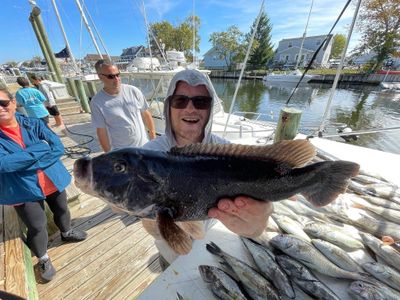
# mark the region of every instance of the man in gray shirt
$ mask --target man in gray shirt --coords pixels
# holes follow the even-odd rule
[[[139,89],[131,85],[121,84],[120,72],[117,66],[106,60],[99,60],[95,65],[96,71],[100,79],[104,84],[103,89],[96,94],[92,99],[90,105],[92,113],[91,117],[93,126],[95,127],[99,142],[104,152],[119,148],[128,147],[140,147],[150,139],[154,139],[156,135],[154,123],[151,115],[147,101]],[[145,124],[148,130],[148,136],[145,128]]]

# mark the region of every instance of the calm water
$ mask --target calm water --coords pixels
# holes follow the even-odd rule
[[[393,127],[400,126],[400,91],[392,91],[382,90],[378,87],[364,86],[339,86],[332,101],[325,134],[334,134],[341,125],[347,125],[354,130],[352,131]],[[281,84],[268,85],[260,81],[242,81],[233,111],[241,111],[256,112],[264,114],[260,119],[277,122],[281,108],[283,107],[295,85]],[[331,85],[321,84],[308,84],[300,87],[292,98],[289,105],[302,111],[300,131],[307,134],[313,133],[320,125],[330,93]],[[351,141],[352,144],[368,147],[374,149],[400,154],[400,128],[399,130],[360,135],[357,141]],[[212,81],[219,97],[224,101],[225,111],[229,111],[236,84],[236,80],[217,79],[213,78]],[[341,137],[334,140],[344,141]],[[247,115],[249,119],[253,115]]]

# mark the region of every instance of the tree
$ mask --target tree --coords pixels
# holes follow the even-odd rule
[[[400,0],[364,0],[359,16],[358,27],[362,33],[361,44],[357,47],[356,52],[360,54],[372,50],[376,53],[376,56],[373,58],[370,71],[374,72],[380,69],[384,61],[390,57],[390,55],[394,55],[400,46],[400,15],[399,10],[400,4]]]
[[[227,67],[232,70],[235,63],[238,62],[241,57],[243,57],[244,49],[242,40],[244,36],[237,26],[233,25],[223,32],[216,32],[212,33],[209,40],[212,44],[220,58],[224,60]]]
[[[13,61],[9,61],[4,64],[8,65],[10,67],[16,67],[17,66],[17,62]]]
[[[165,46],[165,50],[172,50],[183,51],[188,59],[193,57],[192,48],[193,50],[193,18],[194,17],[190,16],[183,22],[179,24],[175,27],[170,23],[166,21],[150,24],[150,29],[159,44],[161,43]],[[199,17],[195,16],[195,25],[196,29],[195,40],[195,47],[196,51],[199,51],[200,38],[198,34],[198,29],[200,26],[200,21]],[[151,38],[151,45],[152,49],[159,51],[159,50],[153,38]]]
[[[343,34],[335,34],[333,38],[332,48],[331,52],[330,57],[331,58],[337,59],[341,57],[342,52],[345,46],[346,40],[346,36]]]
[[[268,17],[264,11],[262,11],[259,22],[258,27],[255,34],[253,43],[248,63],[249,67],[253,69],[264,69],[266,66],[269,60],[273,58],[274,54],[273,47],[271,41],[271,36],[272,26],[270,25],[270,21]],[[252,25],[250,31],[245,37],[248,44],[255,29],[256,21],[258,20],[255,20]]]

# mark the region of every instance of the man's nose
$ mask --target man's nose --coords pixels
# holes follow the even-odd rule
[[[188,102],[187,107],[186,105],[186,110],[192,111],[197,109],[195,107],[193,104],[193,100],[190,99]]]

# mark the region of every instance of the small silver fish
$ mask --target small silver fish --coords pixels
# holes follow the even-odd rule
[[[349,294],[354,295],[357,299],[374,300],[396,300],[400,299],[400,293],[398,293],[392,289],[381,284],[378,287],[377,285],[361,281],[355,281],[350,284],[348,290]]]
[[[352,250],[363,249],[364,247],[363,243],[350,236],[346,233],[341,231],[334,227],[328,224],[317,222],[312,223],[308,224],[304,227],[304,231],[311,236],[330,242],[342,248]]]
[[[331,261],[339,267],[345,270],[352,272],[361,272],[362,270],[360,266],[348,255],[348,253],[341,248],[329,242],[323,240],[317,239],[312,239],[311,241],[313,245],[327,257]]]
[[[379,280],[385,283],[391,287],[400,291],[400,273],[396,271],[396,270],[386,265],[376,262],[369,262],[362,265],[363,269],[365,270]]]
[[[205,265],[200,265],[198,268],[201,275],[203,281],[207,283],[211,290],[219,299],[226,300],[236,299],[239,300],[248,300],[248,298],[244,295],[237,282],[229,275],[218,267]]]
[[[368,233],[364,233],[360,232],[360,234],[365,244],[377,255],[385,260],[385,262],[399,271],[400,271],[400,252],[399,252],[392,247],[388,245],[385,245],[382,241],[378,239],[374,236]]]
[[[303,291],[312,296],[318,299],[331,300],[339,300],[339,297],[327,286],[319,280],[302,264],[293,259],[288,256],[284,255],[277,255],[276,259],[278,263],[285,271],[293,282],[297,284]]]
[[[302,228],[303,227],[300,223],[293,220],[289,217],[284,215],[272,214],[272,216],[271,216],[278,225],[283,231],[287,233],[292,234],[308,242],[312,242],[311,241],[310,237],[306,234]]]
[[[262,275],[264,275],[267,279],[271,281],[278,291],[280,296],[284,296],[290,299],[295,299],[295,294],[292,285],[287,276],[285,272],[284,273],[276,262],[273,253],[266,248],[246,238],[241,238],[242,241],[254,260],[255,264],[258,268]]]
[[[314,270],[332,277],[349,279],[370,281],[371,277],[366,274],[357,272],[351,272],[341,269],[329,260],[312,245],[312,244],[294,236],[280,234],[271,239],[270,243],[275,247],[295,259],[299,261],[308,267]]]
[[[249,265],[238,259],[221,250],[215,243],[212,242],[206,245],[206,249],[211,253],[219,257],[223,260],[223,265],[233,270],[236,275],[239,279],[244,288],[251,298],[256,299],[264,299],[279,300],[278,294],[274,287],[270,284],[268,280],[266,279],[251,267]]]

